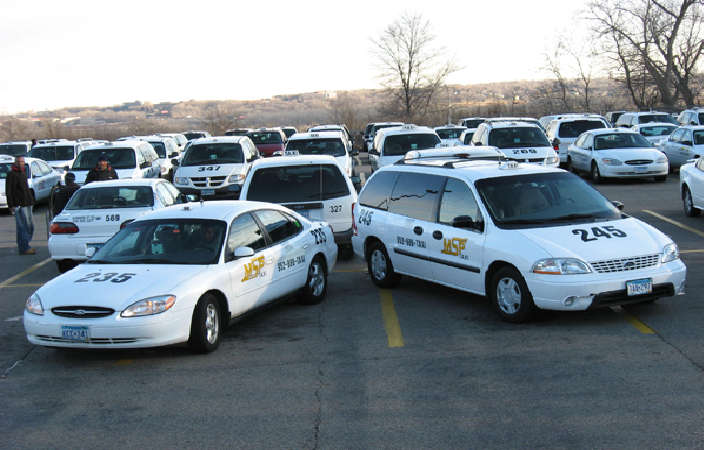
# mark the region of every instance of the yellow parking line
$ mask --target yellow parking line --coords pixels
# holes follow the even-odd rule
[[[15,288],[34,287],[39,287],[43,286],[44,283],[35,283],[31,284],[15,284],[3,286],[4,287],[11,288]]]
[[[7,287],[11,283],[16,280],[32,272],[37,269],[43,265],[49,263],[53,259],[49,258],[45,260],[35,264],[19,274],[12,277],[0,283],[0,289]]]
[[[394,307],[392,295],[390,290],[380,289],[380,294],[382,311],[382,315],[388,339],[388,343],[389,347],[403,347],[404,343],[395,309]]]
[[[610,308],[622,317],[630,324],[642,333],[647,334],[653,334],[656,332],[651,328],[643,323],[637,318],[621,307],[619,306],[615,306]]]
[[[682,254],[687,253],[704,253],[704,249],[698,249],[696,250],[680,250],[681,255]]]
[[[668,218],[662,215],[649,210],[643,210],[643,211],[652,215],[660,219],[694,233],[700,236],[700,237],[704,237],[704,232],[700,231],[688,226]]]

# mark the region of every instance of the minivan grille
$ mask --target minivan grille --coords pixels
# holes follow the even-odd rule
[[[219,176],[215,177],[192,177],[191,180],[194,186],[198,188],[205,188],[218,187],[222,186],[227,178],[227,176]]]
[[[660,255],[656,254],[654,255],[650,255],[611,260],[591,262],[591,265],[597,273],[606,273],[630,271],[651,267],[658,266],[660,262]]]

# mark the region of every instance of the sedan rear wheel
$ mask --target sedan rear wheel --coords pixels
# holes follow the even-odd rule
[[[308,269],[308,274],[306,284],[304,288],[303,293],[299,301],[304,304],[311,305],[319,304],[324,298],[326,294],[327,284],[327,273],[323,259],[319,256],[315,256]]]

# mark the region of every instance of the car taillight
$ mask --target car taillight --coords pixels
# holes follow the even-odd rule
[[[559,144],[553,144],[553,149],[557,152],[559,152]]]
[[[120,229],[122,229],[134,221],[134,219],[131,219],[124,222],[120,225]]]
[[[352,221],[353,231],[353,235],[357,236],[358,235],[358,231],[357,229],[355,220],[354,215],[354,211],[356,204],[357,203],[353,203],[352,206]]]
[[[57,222],[51,224],[50,230],[51,234],[73,234],[79,232],[79,228],[74,223],[62,222]]]

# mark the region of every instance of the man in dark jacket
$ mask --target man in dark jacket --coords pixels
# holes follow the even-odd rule
[[[34,231],[33,212],[34,198],[29,188],[26,170],[25,169],[25,160],[24,156],[16,156],[12,169],[8,174],[6,180],[6,193],[7,203],[11,213],[15,215],[16,225],[16,237],[20,255],[32,255],[36,254],[36,250],[30,247],[30,242],[33,236]]]
[[[65,177],[65,186],[61,186],[56,194],[55,199],[53,205],[53,214],[58,215],[65,207],[73,194],[81,187],[75,183],[75,174],[68,172]]]
[[[116,171],[108,164],[108,160],[105,155],[101,155],[95,168],[88,172],[85,180],[85,184],[95,181],[102,181],[114,179],[118,179]]]

